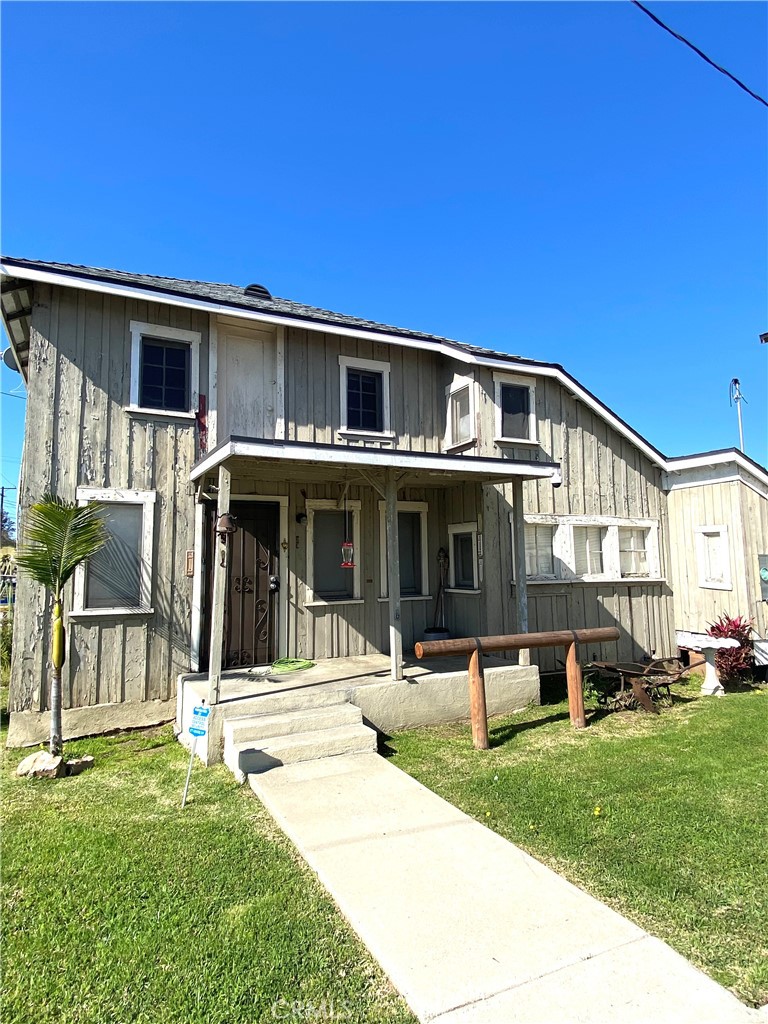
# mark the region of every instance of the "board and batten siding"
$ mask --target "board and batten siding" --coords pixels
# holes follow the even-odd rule
[[[654,652],[661,657],[675,652],[666,500],[662,485],[662,472],[639,449],[553,377],[534,377],[537,443],[502,449],[495,444],[496,420],[493,372],[480,367],[475,370],[477,406],[478,455],[561,463],[562,485],[555,489],[547,479],[523,483],[524,514],[599,516],[654,519],[659,522],[659,554],[662,582],[625,581],[528,583],[529,631],[614,626],[620,629],[620,640],[581,652],[582,659],[637,661]],[[516,633],[511,526],[512,485],[485,488],[484,532],[486,621],[491,632]],[[562,651],[546,649],[530,653],[542,671],[562,671]],[[510,364],[509,373],[517,374],[516,366]]]
[[[346,445],[348,441],[337,433],[342,428],[339,356],[379,361],[389,364],[391,429],[395,435],[391,443],[393,448],[436,453],[441,451],[444,431],[445,415],[440,354],[429,350],[393,346],[311,330],[291,327],[286,332],[286,409],[287,439],[301,442]]]
[[[185,574],[185,551],[194,547],[194,497],[188,477],[196,456],[195,420],[129,413],[131,365],[130,320],[201,332],[200,381],[207,381],[208,315],[186,309],[66,288],[36,285],[31,328],[30,365],[20,504],[20,540],[24,539],[24,509],[48,492],[75,501],[77,486],[154,490],[152,614],[70,620],[73,586],[65,588],[68,653],[63,675],[64,707],[174,698],[177,673],[188,670],[192,582]],[[48,706],[50,602],[42,588],[21,576],[18,582],[10,710],[45,710]]]
[[[757,631],[764,637],[768,628],[767,603],[761,600],[758,554],[768,554],[768,498],[739,478],[672,488],[668,497],[672,559],[672,575],[675,593],[675,625],[677,629],[701,632],[721,614],[741,615],[754,620]],[[696,539],[696,527],[727,525],[731,583],[731,589],[714,589],[700,586]]]

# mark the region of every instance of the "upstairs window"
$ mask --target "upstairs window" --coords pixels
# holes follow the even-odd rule
[[[496,443],[538,443],[535,414],[535,387],[533,378],[517,377],[506,374],[495,374],[496,436]]]
[[[340,384],[341,432],[369,434],[389,434],[390,428],[389,395],[389,364],[384,362],[340,356],[339,360],[341,373]]]
[[[129,410],[185,418],[195,416],[198,402],[200,333],[131,320],[130,327],[132,341],[130,399]]]
[[[471,447],[476,441],[475,384],[473,377],[455,375],[452,383],[445,388],[447,407],[445,442],[445,448],[455,448],[461,446],[461,450]]]
[[[347,373],[347,426],[351,429],[356,429],[379,432],[383,431],[383,413],[382,404],[383,388],[382,373],[372,372],[348,368]]]
[[[141,348],[140,381],[140,405],[145,408],[172,411],[190,411],[190,346],[182,343],[143,337]]]

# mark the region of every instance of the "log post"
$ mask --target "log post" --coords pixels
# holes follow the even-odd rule
[[[476,648],[468,654],[468,666],[471,720],[473,743],[475,749],[488,750],[489,746],[487,714],[484,669],[482,659],[482,648],[479,639],[475,638]]]
[[[574,639],[566,647],[566,672],[570,720],[574,728],[581,729],[586,727],[583,693],[582,673],[577,654],[577,646]]]

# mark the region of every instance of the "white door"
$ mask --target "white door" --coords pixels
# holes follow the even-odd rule
[[[219,326],[217,394],[218,402],[218,441],[224,440],[229,435],[270,439],[275,438],[277,362],[275,333],[268,331]]]

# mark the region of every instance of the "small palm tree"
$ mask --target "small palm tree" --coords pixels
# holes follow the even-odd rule
[[[97,503],[81,506],[63,501],[53,495],[47,495],[29,508],[24,525],[24,542],[17,551],[16,562],[19,571],[42,585],[52,594],[54,601],[52,632],[52,669],[50,700],[51,719],[50,752],[54,755],[62,753],[62,705],[61,672],[66,657],[62,602],[63,589],[77,567],[96,553],[110,539],[103,520],[103,506]]]

